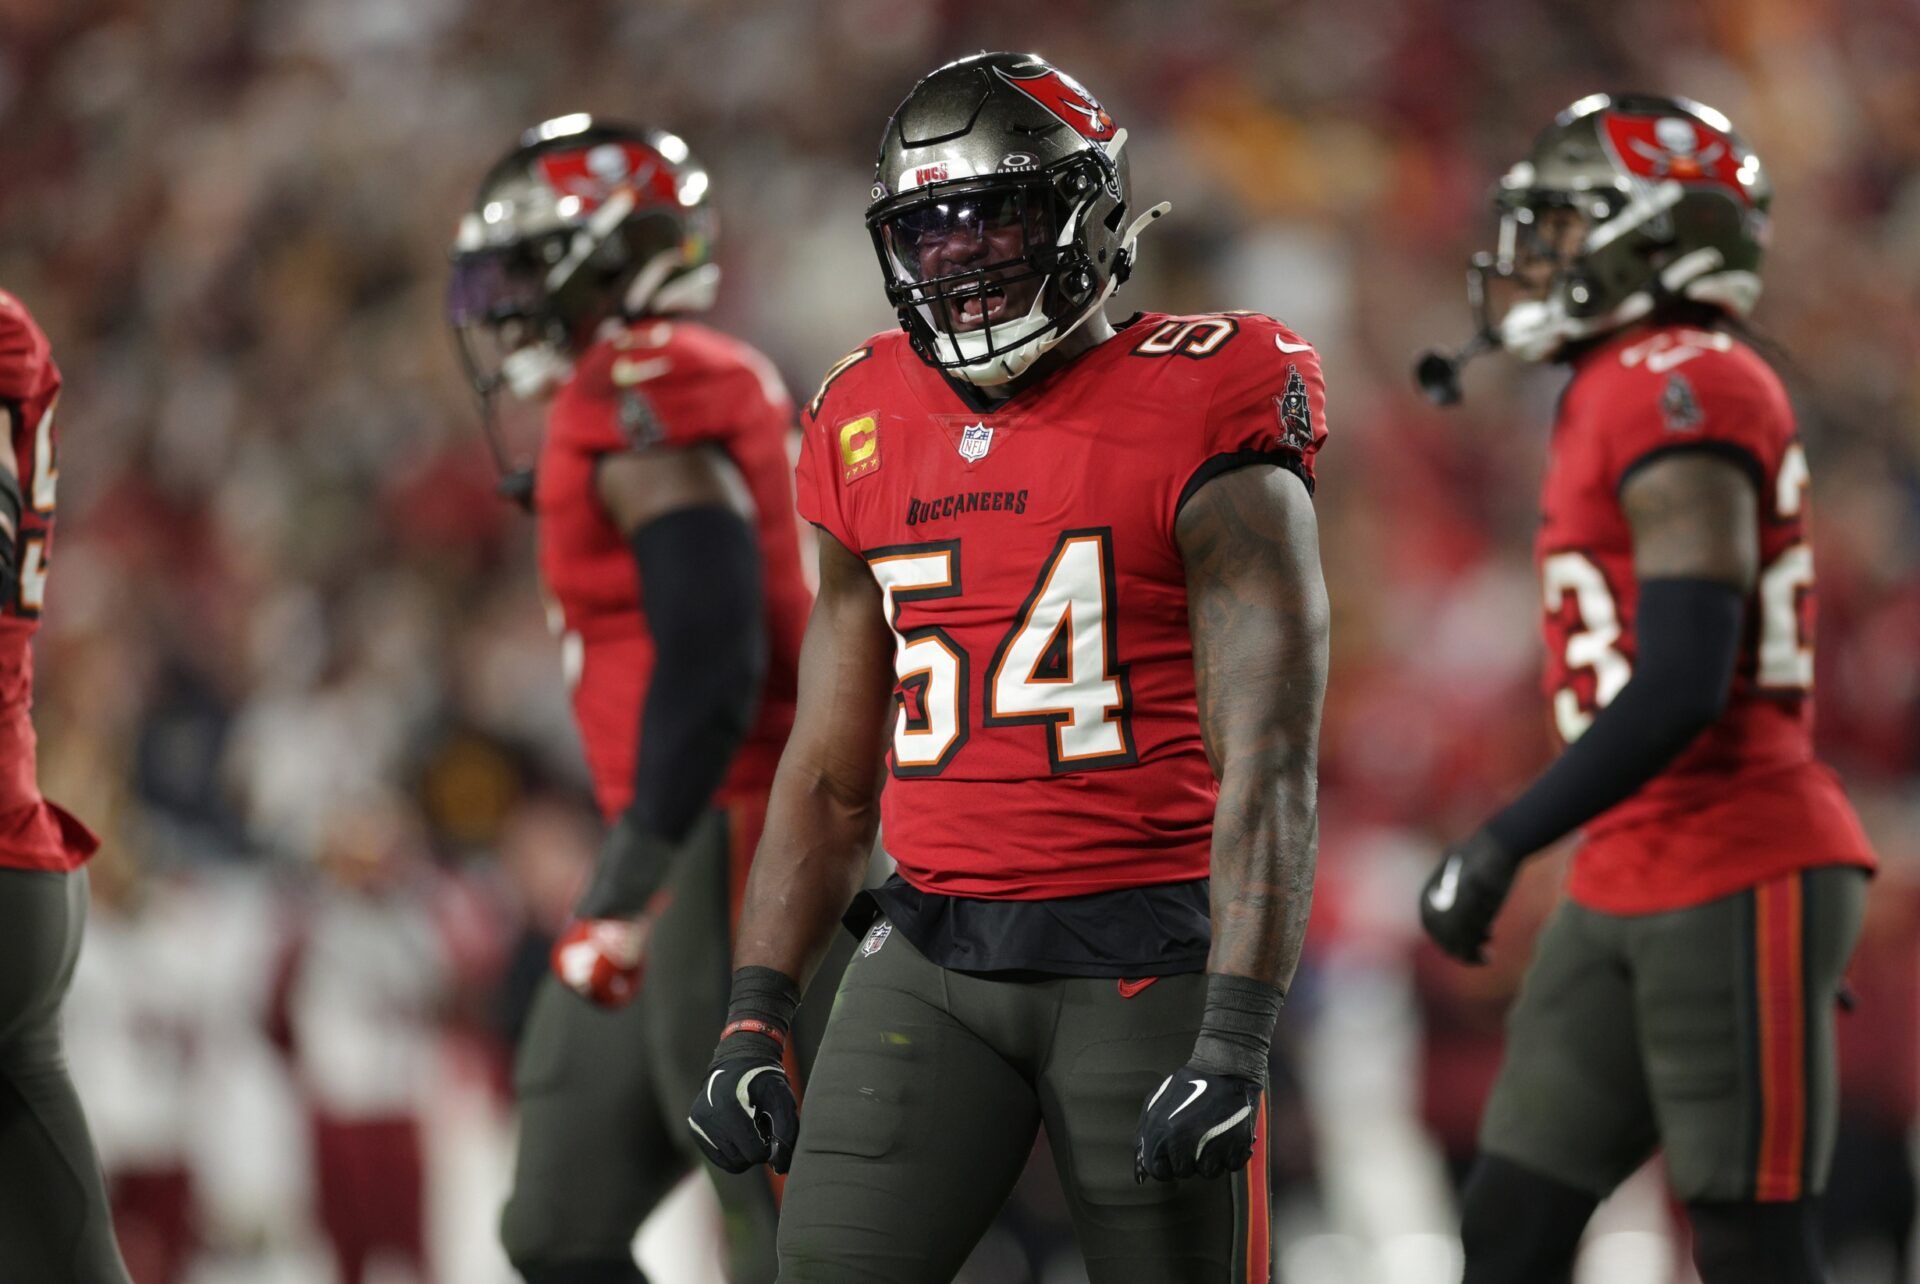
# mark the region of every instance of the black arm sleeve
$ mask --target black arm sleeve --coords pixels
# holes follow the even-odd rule
[[[1639,586],[1636,628],[1637,652],[1633,676],[1583,733],[1512,804],[1489,820],[1483,829],[1515,860],[1532,854],[1630,796],[1665,768],[1724,711],[1734,675],[1744,617],[1744,594],[1738,587],[1718,581],[1678,578],[1643,581]]]
[[[23,497],[19,481],[11,474],[0,470],[0,512],[8,518],[8,526],[0,531],[0,601],[11,601],[17,586],[19,530],[23,507]]]
[[[641,527],[631,537],[656,657],[644,706],[630,815],[644,828],[677,841],[710,803],[757,711],[767,655],[760,558],[754,534],[745,518],[730,509],[712,506],[677,510]]]
[[[589,918],[638,912],[664,876],[664,850],[681,842],[710,803],[756,715],[767,652],[759,551],[748,521],[732,510],[716,505],[676,510],[642,526],[630,537],[656,657],[642,710],[633,799],[603,848],[595,877],[578,911]]]

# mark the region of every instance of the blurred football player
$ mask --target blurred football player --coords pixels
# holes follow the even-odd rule
[[[1544,598],[1548,701],[1566,749],[1517,799],[1440,857],[1419,907],[1427,932],[1446,953],[1476,964],[1520,862],[1583,825],[1565,903],[1543,933],[1510,1017],[1505,1061],[1481,1121],[1481,1159],[1466,1187],[1463,1232],[1470,1284],[1564,1280],[1594,1205],[1659,1148],[1672,1186],[1691,1212],[1695,1258],[1706,1284],[1819,1281],[1813,1202],[1826,1179],[1835,1130],[1834,1005],[1874,858],[1836,779],[1811,751],[1814,566],[1807,533],[1808,465],[1781,380],[1742,334],[1758,295],[1771,191],[1760,162],[1717,111],[1680,98],[1590,96],[1564,111],[1498,185],[1499,252],[1475,261],[1482,346],[1570,367],[1553,431],[1536,548]],[[1457,393],[1448,358],[1428,357],[1421,376],[1443,398]]]
[[[486,177],[454,245],[450,316],[483,400],[501,390],[548,407],[538,466],[519,488],[537,517],[540,568],[556,617],[583,746],[609,831],[592,879],[559,941],[518,1050],[519,1152],[501,1233],[510,1259],[530,1284],[631,1284],[642,1279],[629,1248],[638,1225],[699,1158],[682,1125],[681,1104],[700,1082],[711,1031],[725,1013],[731,917],[763,819],[774,766],[793,717],[795,669],[808,604],[788,464],[794,410],[769,362],[749,346],[680,316],[709,305],[716,283],[706,175],[677,136],[568,115],[537,126]],[[776,1193],[770,1182],[722,1184],[735,1280],[771,1279]]]
[[[126,1284],[129,1279],[114,1238],[102,1174],[61,1046],[60,1011],[78,960],[88,899],[85,863],[99,844],[87,827],[40,794],[36,778],[36,738],[31,719],[33,657],[31,646],[47,590],[58,478],[55,410],[62,382],[46,337],[17,298],[0,291],[0,407],[4,408],[9,449],[0,450],[0,1174],[5,1174],[7,1193],[0,1201],[0,1277],[86,1284]]]
[[[1167,208],[1134,206],[1125,133],[1079,83],[1035,56],[993,53],[958,60],[920,81],[887,124],[867,220],[903,331],[876,335],[835,364],[805,414],[799,508],[822,531],[821,586],[803,651],[800,706],[746,895],[729,1017],[690,1122],[716,1163],[791,1169],[779,1240],[782,1281],[950,1280],[1004,1201],[1044,1125],[1093,1281],[1266,1280],[1269,1270],[1264,1083],[1278,1009],[1301,952],[1317,844],[1316,759],[1328,620],[1310,494],[1326,420],[1320,366],[1310,345],[1274,319],[1249,313],[1138,316],[1115,329],[1104,306],[1133,266],[1137,233]],[[858,888],[866,847],[880,818],[899,875],[856,900],[848,922],[866,935],[841,987],[801,1117],[779,1059],[804,981]]]

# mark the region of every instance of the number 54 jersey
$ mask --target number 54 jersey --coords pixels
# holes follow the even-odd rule
[[[1315,352],[1287,327],[1258,314],[1145,315],[1010,400],[983,410],[918,359],[900,332],[877,336],[836,363],[807,410],[797,489],[800,513],[869,564],[896,641],[897,710],[882,808],[885,840],[904,878],[920,891],[975,898],[1045,899],[1205,878],[1217,786],[1200,741],[1184,570],[1174,528],[1181,506],[1211,477],[1248,464],[1279,464],[1312,489],[1315,454],[1325,435],[1324,387]]]
[[[1785,391],[1773,370],[1750,348],[1723,332],[1664,325],[1630,330],[1578,357],[1555,425],[1535,552],[1543,581],[1547,696],[1562,740],[1576,739],[1632,676],[1636,596],[1632,539],[1618,493],[1636,469],[1673,451],[1707,451],[1724,456],[1750,473],[1756,488],[1761,563],[1730,699],[1724,714],[1653,781],[1590,824],[1574,860],[1568,893],[1587,907],[1613,913],[1649,913],[1692,906],[1810,867],[1838,864],[1873,867],[1873,853],[1833,773],[1813,757],[1813,561],[1806,527],[1808,468]]]

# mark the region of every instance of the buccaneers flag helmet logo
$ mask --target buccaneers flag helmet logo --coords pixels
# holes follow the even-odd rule
[[[1631,115],[1615,112],[1604,118],[1604,135],[1608,146],[1624,169],[1636,178],[1657,182],[1669,180],[1722,187],[1736,194],[1742,203],[1753,203],[1747,183],[1742,180],[1740,161],[1731,142],[1704,124],[1678,116]]]
[[[581,212],[591,213],[618,189],[629,188],[644,202],[649,198],[661,204],[674,204],[677,198],[672,168],[651,148],[634,141],[601,142],[586,148],[552,152],[538,157],[535,163],[541,178],[561,196],[578,198]]]
[[[1109,142],[1116,134],[1115,122],[1083,86],[1066,74],[1045,64],[1036,63],[1013,71],[996,68],[996,72],[1009,84],[1018,89],[1087,139],[1097,142]]]

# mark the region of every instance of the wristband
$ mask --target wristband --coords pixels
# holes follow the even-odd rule
[[[1250,978],[1211,972],[1207,979],[1207,997],[1201,1025],[1190,1064],[1204,1071],[1265,1083],[1269,1067],[1272,1038],[1284,994],[1277,987]]]
[[[800,989],[794,980],[775,969],[759,966],[745,966],[734,971],[727,1015],[716,1056],[744,1045],[777,1057],[781,1055],[801,998]]]

